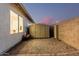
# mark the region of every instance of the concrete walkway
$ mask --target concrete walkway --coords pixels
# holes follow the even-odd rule
[[[8,50],[9,55],[79,55],[79,51],[64,43],[63,42],[53,38],[48,38],[50,39],[33,39],[25,41],[24,41],[20,44],[9,51]]]

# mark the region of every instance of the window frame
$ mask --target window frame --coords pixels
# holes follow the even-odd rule
[[[20,32],[23,32],[23,20],[25,19],[17,13],[12,10],[10,10],[10,34],[20,33]],[[22,30],[21,30],[20,26],[22,26]],[[14,20],[15,18],[16,20]],[[22,21],[22,22],[21,21]],[[22,24],[21,24],[22,23]]]

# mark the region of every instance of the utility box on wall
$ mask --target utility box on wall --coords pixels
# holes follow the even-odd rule
[[[69,45],[70,45],[75,48],[78,49],[79,49],[79,17],[75,17],[75,18],[70,19],[59,23],[58,26],[58,39],[63,41]]]
[[[30,24],[29,31],[30,33],[32,38],[49,38],[49,26],[48,25],[40,24],[32,24],[31,26]]]

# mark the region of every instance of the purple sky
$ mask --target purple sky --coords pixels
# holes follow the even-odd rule
[[[34,20],[35,22],[40,23],[40,22],[43,23],[47,23],[45,24],[49,23],[47,24],[56,23],[54,22],[66,19],[77,16],[79,16],[79,4],[76,4],[70,3],[69,4],[65,3],[67,4],[63,3],[64,4],[58,3],[57,4],[55,3],[48,4],[44,3],[40,4],[40,3],[35,4],[33,3],[28,3],[24,4],[25,7],[26,8]]]

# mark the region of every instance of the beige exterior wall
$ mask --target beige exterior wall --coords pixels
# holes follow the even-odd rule
[[[18,14],[19,15],[23,17],[24,18],[23,23],[24,21],[24,28],[26,26],[26,22],[28,19],[24,16],[25,15],[21,13],[19,9],[9,4],[5,4],[7,3],[3,4],[0,4],[0,54],[4,54],[2,53],[8,50],[8,49],[12,47],[16,44],[21,41],[21,38],[23,34],[23,32],[12,34],[10,34],[10,10],[12,10]]]
[[[58,39],[61,40],[71,46],[77,49],[79,49],[79,17],[74,17],[76,18],[72,18],[72,19],[61,22],[58,24]]]

